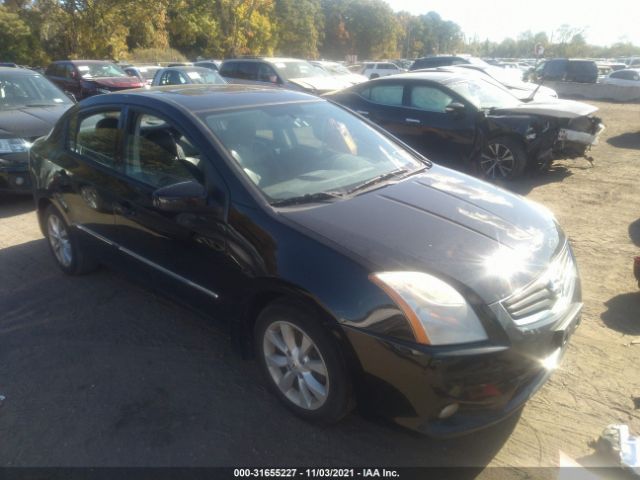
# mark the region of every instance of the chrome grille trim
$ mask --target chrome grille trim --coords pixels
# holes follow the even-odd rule
[[[502,306],[516,325],[522,326],[534,323],[569,307],[575,292],[577,276],[577,272],[570,249],[567,243],[552,261],[546,271],[535,280],[500,302]]]

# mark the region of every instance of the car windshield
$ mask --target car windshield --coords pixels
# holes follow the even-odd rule
[[[487,66],[484,70],[488,75],[504,85],[513,86],[524,83],[517,77],[522,75],[518,72],[520,71],[508,70],[503,68],[492,66]]]
[[[144,67],[140,66],[142,67],[135,67],[142,77],[146,80],[150,80],[154,77],[156,72],[161,68],[159,67]]]
[[[329,102],[319,102],[264,106],[230,111],[201,113],[201,118],[219,139],[248,178],[258,187],[271,203],[280,204],[296,199],[311,201],[322,196],[335,197],[361,189],[379,181],[400,177],[424,168],[426,164],[397,144],[387,138],[353,115]]]
[[[197,70],[185,70],[185,73],[193,83],[198,84],[223,84],[227,83],[218,73],[212,70],[202,68]]]
[[[291,79],[318,76],[317,70],[311,63],[304,61],[276,61],[271,64],[277,71],[283,79]]]
[[[87,64],[76,64],[76,67],[82,77],[87,79],[91,78],[110,77],[126,77],[128,76],[125,71],[115,64],[107,63],[91,63]]]
[[[506,90],[480,78],[471,78],[448,85],[451,89],[466,99],[480,109],[503,108],[508,108],[516,106],[523,103]]]
[[[34,107],[53,106],[71,104],[71,100],[60,90],[45,78],[38,74],[31,75],[4,75],[0,76],[0,110],[7,110],[28,107]]]
[[[335,75],[349,75],[353,72],[351,72],[345,67],[339,64],[323,64],[324,68],[330,72]]]

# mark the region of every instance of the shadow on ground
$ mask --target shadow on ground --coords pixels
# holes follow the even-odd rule
[[[640,291],[618,295],[604,303],[608,310],[602,313],[601,318],[608,327],[627,335],[640,335],[640,319],[639,315],[640,309]],[[633,275],[630,267],[629,276]]]
[[[232,348],[224,328],[126,280],[121,274],[104,269],[88,276],[68,277],[58,271],[43,239],[0,250],[0,394],[7,396],[0,411],[0,437],[12,436],[0,450],[0,466],[228,466],[244,464],[259,466],[289,465],[342,466],[384,465],[393,466],[472,466],[469,478],[478,474],[498,452],[517,424],[519,414],[496,426],[452,441],[432,439],[353,413],[336,426],[314,426],[290,414],[264,386],[254,361],[244,361]]]
[[[629,132],[613,137],[607,138],[607,143],[615,147],[619,148],[632,149],[636,149],[640,150],[640,131],[638,132]]]
[[[636,246],[640,246],[640,218],[630,224],[628,230],[629,236],[632,241]]]
[[[0,218],[5,218],[22,214],[34,210],[34,202],[32,196],[23,196],[0,194]]]
[[[536,187],[552,183],[565,181],[563,180],[572,175],[571,169],[561,165],[552,165],[547,171],[526,173],[524,178],[507,183],[501,186],[521,195],[526,195]]]

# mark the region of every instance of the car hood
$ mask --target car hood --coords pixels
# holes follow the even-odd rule
[[[493,110],[494,113],[501,114],[511,113],[516,114],[530,114],[541,115],[558,118],[571,119],[583,116],[587,116],[597,111],[597,107],[581,102],[569,100],[553,99],[549,98],[544,100],[535,100],[531,102],[520,104],[514,107],[502,109],[497,109]]]
[[[298,86],[308,90],[329,91],[337,90],[349,87],[353,84],[350,81],[338,79],[333,77],[307,77],[301,78],[289,79],[288,81]]]
[[[45,135],[49,132],[60,117],[64,114],[66,110],[72,106],[71,104],[61,104],[63,105],[48,107],[27,107],[19,109],[4,110],[0,110],[0,136],[7,138],[12,137],[31,139]]]
[[[140,80],[132,77],[102,77],[98,78],[87,78],[83,79],[86,81],[92,82],[100,86],[112,88],[135,88],[143,86],[144,83]]]
[[[348,199],[325,205],[305,208],[283,209],[280,213],[299,226],[326,240],[336,248],[346,248],[365,266],[376,271],[424,271],[471,289],[488,304],[501,300],[539,276],[553,256],[565,242],[565,237],[552,215],[544,207],[463,174],[434,165],[429,171]]]

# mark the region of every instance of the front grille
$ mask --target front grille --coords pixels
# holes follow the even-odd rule
[[[570,304],[574,294],[577,272],[569,248],[567,244],[560,253],[556,256],[547,270],[538,278],[506,299],[502,301],[502,305],[517,325],[525,325],[536,321],[546,314],[562,309]]]

